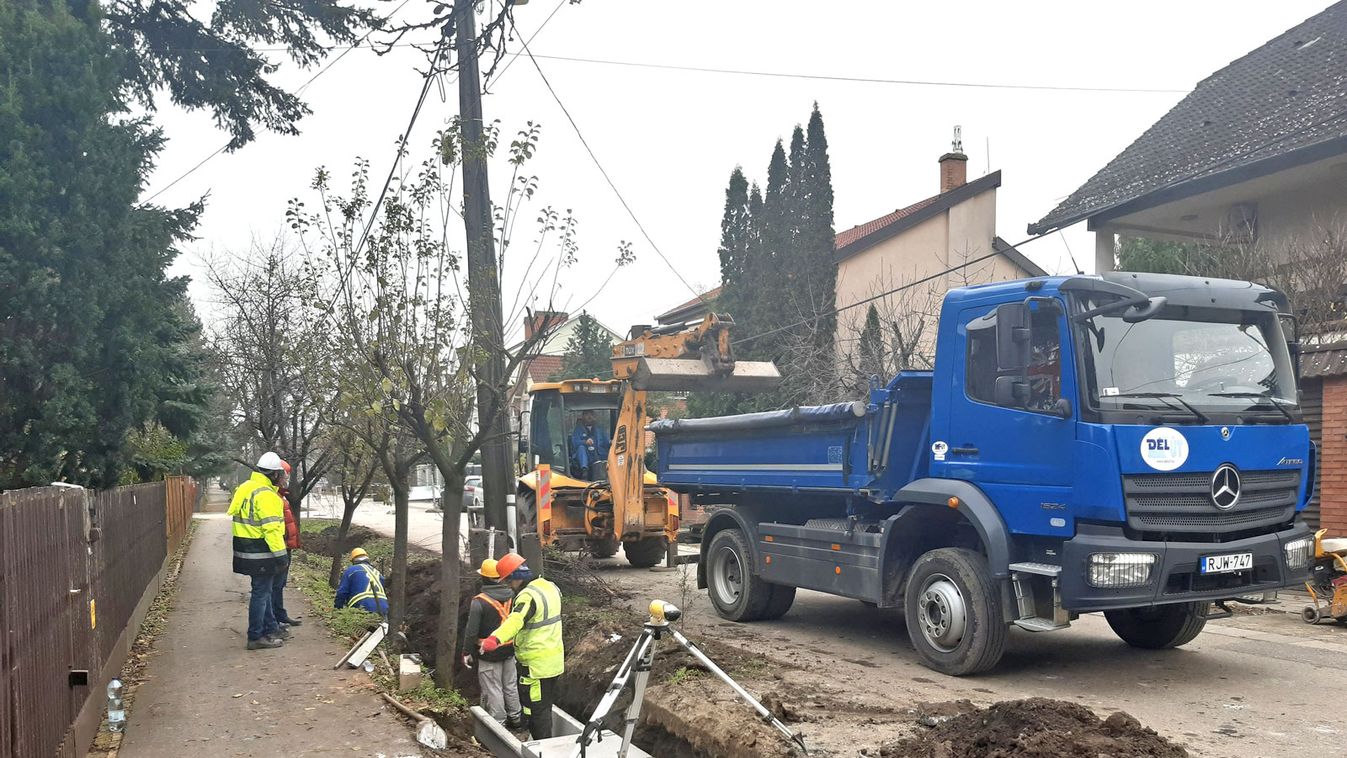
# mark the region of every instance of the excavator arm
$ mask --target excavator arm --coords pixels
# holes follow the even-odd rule
[[[614,377],[626,383],[608,460],[615,532],[622,539],[639,539],[645,528],[644,455],[643,435],[645,424],[648,391],[766,392],[776,388],[782,378],[772,362],[737,361],[734,357],[730,337],[731,317],[710,313],[699,322],[652,329],[647,327],[641,333],[614,345],[612,360]]]

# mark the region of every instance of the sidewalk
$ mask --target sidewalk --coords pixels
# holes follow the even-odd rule
[[[245,651],[247,577],[231,573],[231,523],[220,513],[197,515],[200,522],[179,578],[179,594],[147,670],[147,681],[137,692],[120,752],[121,758],[180,758],[193,755],[228,756],[421,756],[411,725],[382,701],[361,672],[331,668],[344,649],[310,618],[308,602],[298,591],[287,590],[287,606],[307,621],[280,650]]]

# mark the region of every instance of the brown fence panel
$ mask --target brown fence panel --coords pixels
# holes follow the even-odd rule
[[[186,535],[193,513],[197,491],[196,483],[191,477],[181,476],[172,476],[165,479],[166,497],[168,552],[172,554]]]
[[[102,536],[94,546],[98,619],[98,649],[104,656],[108,653],[125,627],[145,589],[163,566],[167,553],[167,528],[166,487],[164,483],[151,483],[118,488],[95,495],[94,514]]]
[[[97,671],[97,653],[89,638],[89,575],[85,533],[86,495],[81,489],[38,488],[0,494],[0,616],[4,623],[3,669],[0,673],[0,700],[4,706],[2,747],[10,756],[45,756],[54,754],[87,696],[88,687],[71,687],[71,670]]]
[[[87,710],[79,729],[71,730],[89,698],[103,698],[101,673],[146,591],[151,588],[170,551],[187,534],[196,488],[189,478],[175,477],[171,481],[130,486],[93,494],[80,489],[49,487],[0,493],[0,683],[0,758],[59,755],[72,757],[86,749],[91,730]],[[76,683],[80,672],[87,672],[87,684]]]

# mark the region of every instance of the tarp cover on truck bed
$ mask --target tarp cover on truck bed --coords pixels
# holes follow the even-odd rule
[[[782,410],[743,414],[731,416],[690,419],[662,419],[654,422],[646,428],[658,434],[700,433],[718,431],[736,431],[769,428],[811,423],[823,423],[861,418],[865,415],[865,404],[859,401],[815,406],[805,406]]]

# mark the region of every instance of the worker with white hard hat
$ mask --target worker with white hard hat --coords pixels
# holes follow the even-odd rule
[[[272,600],[277,582],[282,581],[289,562],[285,541],[284,507],[277,489],[286,482],[285,463],[275,452],[266,452],[258,460],[253,475],[235,490],[228,513],[233,519],[233,571],[251,577],[252,582],[248,613],[247,650],[279,648],[289,633],[281,628],[274,615]]]

